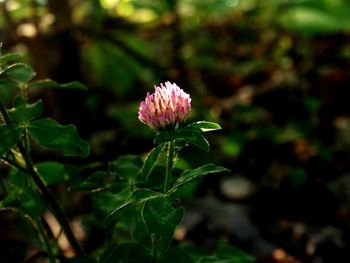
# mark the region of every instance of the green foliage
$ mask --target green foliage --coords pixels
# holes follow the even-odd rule
[[[54,162],[51,161],[47,162],[43,162],[36,164],[36,167],[39,173],[47,185],[54,185],[65,182],[69,179],[69,176],[66,171],[64,165],[58,162]]]
[[[174,192],[178,189],[194,180],[198,179],[203,176],[211,173],[228,172],[229,170],[223,167],[217,166],[213,164],[207,164],[202,166],[195,169],[186,170],[178,177],[173,186],[169,191],[170,192]]]
[[[1,125],[0,128],[0,134],[1,138],[0,143],[0,155],[2,155],[9,151],[14,145],[16,145],[20,138],[20,136],[22,132],[22,128],[18,125],[14,124],[9,124],[11,125]]]
[[[25,83],[31,80],[35,75],[35,73],[31,67],[26,64],[22,63],[15,63],[5,68],[4,70],[0,71],[0,76],[5,75],[11,80],[15,81],[19,83]]]
[[[151,238],[152,244],[161,254],[165,253],[168,249],[173,238],[173,234],[176,227],[181,223],[183,216],[183,208],[174,208],[171,203],[171,199],[165,197],[156,198],[148,199],[144,204],[142,208],[142,215],[141,217],[146,227],[148,234]]]
[[[89,146],[87,142],[79,137],[78,132],[75,126],[73,125],[62,126],[54,120],[49,118],[42,119],[36,120],[28,124],[27,128],[30,134],[35,141],[40,145],[47,148],[52,149],[58,150],[62,154],[66,156],[70,156],[87,157],[89,154]]]
[[[160,146],[155,147],[148,155],[146,159],[142,168],[142,176],[147,179],[149,179],[148,178],[152,171],[155,166],[159,156],[160,155],[163,148],[163,145],[158,145]]]
[[[173,131],[162,131],[158,133],[154,140],[154,144],[159,144],[175,140],[176,139],[183,140],[196,146],[207,152],[210,150],[209,143],[201,133],[202,132],[212,131],[222,129],[219,125],[215,123],[204,121],[201,121],[194,123],[182,128],[179,128]]]
[[[8,113],[11,118],[14,122],[22,123],[26,123],[41,116],[41,115],[43,111],[43,104],[42,100],[38,100],[38,101],[32,104],[28,104],[22,97],[16,97],[13,103],[14,107],[8,110]]]
[[[70,89],[87,90],[87,87],[81,83],[76,81],[71,82],[63,84],[60,84],[55,81],[48,79],[44,80],[35,81],[30,83],[30,88],[46,88],[65,89]]]

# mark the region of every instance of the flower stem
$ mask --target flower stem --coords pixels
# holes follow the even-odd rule
[[[29,149],[24,147],[28,145],[28,137],[26,133],[24,137],[25,141],[24,144],[20,141],[16,144],[19,150],[24,159],[25,163],[25,167],[27,172],[31,177],[34,182],[41,192],[44,201],[52,211],[64,231],[69,242],[77,255],[85,255],[80,245],[76,239],[65,215],[62,209],[56,200],[50,189],[46,186],[33,164],[30,155]],[[1,100],[0,101],[0,111],[7,125],[13,123],[8,114],[6,109]]]
[[[50,244],[46,234],[45,231],[45,230],[40,218],[37,218],[36,221],[38,229],[40,239],[41,239],[43,243],[48,254],[49,259],[51,263],[55,263],[57,262],[54,255]]]
[[[169,181],[172,175],[172,172],[174,160],[174,150],[175,140],[173,140],[167,143],[168,148],[167,157],[166,172],[165,176],[164,189],[164,194],[166,193],[168,189]]]

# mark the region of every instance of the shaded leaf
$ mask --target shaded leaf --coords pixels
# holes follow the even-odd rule
[[[97,263],[97,261],[91,256],[83,255],[85,256],[78,256],[71,258],[66,259],[61,263]]]
[[[39,173],[46,183],[48,185],[52,185],[64,182],[68,180],[70,176],[66,173],[64,165],[60,163],[56,162],[44,162],[36,164],[36,167]]]
[[[68,83],[60,84],[53,80],[48,79],[37,81],[30,83],[30,87],[34,87],[49,88],[68,89],[74,89],[87,90],[87,87],[83,84],[77,81],[70,82]]]
[[[20,136],[22,132],[22,128],[19,125],[15,124],[11,124],[9,125],[0,125],[0,156],[4,154],[10,150],[14,145],[16,145],[19,140]]]
[[[255,261],[254,257],[235,247],[225,244],[220,244],[219,242],[219,245],[216,251],[216,254],[218,258],[228,260],[229,263],[254,263]]]
[[[35,75],[36,74],[31,67],[26,64],[22,63],[18,63],[11,65],[2,71],[0,71],[0,76],[6,73],[9,79],[16,81],[25,83],[26,82],[30,81]]]
[[[27,122],[33,119],[37,118],[42,114],[43,108],[43,104],[42,100],[38,100],[38,101],[32,104],[27,104],[25,100],[21,97],[17,97],[14,102],[14,107],[8,110],[8,114],[9,114],[12,120],[19,122]]]
[[[142,176],[147,179],[151,173],[161,152],[163,147],[164,146],[160,145],[156,147],[148,154],[148,155],[146,159],[142,168]]]
[[[41,197],[35,192],[31,189],[26,189],[26,191],[21,192],[20,197],[20,205],[24,211],[26,213],[33,216],[41,216],[46,210],[46,206],[43,201]]]
[[[113,210],[105,219],[103,223],[104,227],[110,224],[116,219],[117,215],[118,212],[123,208],[131,204],[139,203],[143,203],[154,198],[156,198],[162,195],[161,193],[157,192],[147,189],[141,189],[134,191],[131,196]]]
[[[0,79],[0,88],[11,89],[17,88],[18,86],[16,82],[12,80],[2,79]]]
[[[76,191],[92,191],[101,188],[105,186],[104,181],[104,179],[107,175],[107,173],[102,171],[97,171],[86,179],[80,184],[75,186],[70,187],[69,190]]]
[[[178,139],[180,140],[184,140],[208,152],[209,150],[209,143],[200,132],[196,130],[186,129],[177,129],[179,130],[171,131],[162,131],[155,137],[154,142],[156,144],[160,144],[166,142],[167,142]]]
[[[192,263],[195,261],[194,260],[190,254],[186,251],[182,249],[179,247],[171,246],[167,252],[159,258],[157,262],[160,263],[168,263],[172,262],[181,263]]]
[[[212,173],[224,172],[228,172],[229,170],[223,167],[214,165],[215,164],[207,164],[202,166],[195,169],[193,169],[185,170],[175,182],[174,186],[169,190],[169,192],[173,192],[177,190],[177,188],[181,187],[189,182],[199,178],[205,175]]]
[[[37,120],[32,122],[27,126],[30,134],[37,143],[42,146],[48,148],[57,150],[65,156],[69,156],[86,157],[89,155],[89,144],[79,136],[78,132],[75,126],[71,125],[63,126],[58,123],[51,118]]]
[[[113,263],[120,262],[137,263],[141,262],[146,263],[150,263],[152,262],[152,258],[151,251],[147,250],[141,243],[131,242],[129,243],[125,243],[118,246],[113,246],[109,248],[105,251],[102,254],[99,262],[102,263]]]
[[[177,209],[173,207],[168,197],[160,197],[148,200],[145,203],[142,211],[143,217],[142,217],[147,227],[148,232],[151,238],[153,244],[156,248],[161,254],[165,253],[168,249],[173,238],[173,235],[176,228],[181,222],[183,218],[183,208],[179,208]]]
[[[141,157],[136,155],[125,155],[127,156],[123,156],[119,157],[116,161],[114,161],[110,164],[111,170],[117,173],[117,175],[126,179],[136,179],[139,175],[141,171],[141,168],[143,163]]]
[[[16,62],[23,61],[24,59],[24,58],[21,54],[17,53],[8,53],[0,57],[0,64],[4,69],[7,64],[7,63],[12,62]]]

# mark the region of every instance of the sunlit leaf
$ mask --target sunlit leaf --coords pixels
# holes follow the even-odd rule
[[[217,130],[220,130],[221,128],[219,124],[211,122],[203,121],[199,121],[194,123],[193,123],[183,128],[184,129],[201,130],[199,131],[205,132]]]
[[[52,119],[48,118],[46,119],[42,119],[36,120],[32,122],[27,126],[31,136],[38,144],[44,147],[57,150],[65,156],[69,156],[86,157],[89,155],[89,144],[79,136],[77,129],[74,125],[63,126],[58,123]]]

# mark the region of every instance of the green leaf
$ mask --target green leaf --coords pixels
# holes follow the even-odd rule
[[[52,185],[64,182],[68,180],[70,176],[66,173],[64,165],[60,163],[56,162],[44,162],[36,164],[36,167],[39,173],[46,183],[48,185]]]
[[[118,246],[113,245],[113,246],[109,248],[105,251],[102,254],[99,262],[102,263],[114,263],[118,262],[137,263],[141,262],[144,263],[150,263],[152,262],[152,258],[151,251],[147,250],[141,243],[131,242],[127,243],[125,243]]]
[[[20,205],[24,211],[26,213],[33,216],[40,216],[46,211],[46,207],[42,199],[39,195],[39,194],[28,188],[25,191],[21,192],[19,199],[20,199]]]
[[[200,132],[196,130],[184,129],[177,129],[179,130],[171,131],[162,131],[155,137],[154,142],[155,144],[159,144],[177,139],[186,141],[208,152],[209,150],[209,143]]]
[[[234,263],[229,259],[220,259],[219,257],[215,256],[205,256],[201,257],[198,261],[197,259],[196,263]]]
[[[221,128],[221,126],[219,124],[211,122],[203,121],[199,121],[194,123],[193,123],[183,128],[183,129],[198,130],[202,131],[203,132],[207,132],[216,130],[220,130]]]
[[[19,140],[20,136],[22,132],[22,128],[19,125],[15,124],[11,124],[9,125],[0,125],[0,156],[1,156],[7,152],[15,145],[16,145]]]
[[[0,71],[0,76],[6,73],[9,79],[19,82],[25,83],[26,82],[30,81],[35,75],[36,74],[31,67],[26,64],[22,63],[17,63],[12,65],[11,65],[4,70],[2,71]]]
[[[65,259],[63,263],[97,263],[97,262],[92,256],[84,255],[82,256],[77,256],[73,258]]]
[[[195,169],[193,169],[185,170],[179,177],[175,182],[173,187],[169,190],[169,193],[175,192],[178,188],[188,183],[205,175],[213,173],[226,172],[230,171],[229,170],[223,167],[214,165],[215,164],[207,164],[202,166]]]
[[[23,188],[27,187],[30,177],[23,171],[16,168],[12,168],[10,172],[8,178],[9,183],[10,181],[11,187],[13,187]]]
[[[134,155],[125,155],[127,156],[122,156],[120,157],[115,161],[111,163],[110,168],[113,171],[117,173],[117,175],[123,178],[128,179],[135,179],[139,176],[143,162],[140,156]]]
[[[109,225],[114,222],[117,217],[117,213],[123,208],[124,208],[129,205],[139,203],[143,203],[149,200],[162,196],[162,194],[148,189],[140,189],[135,191],[134,191],[131,196],[113,210],[105,219],[103,223],[104,227],[105,226]]]
[[[10,89],[14,89],[18,87],[17,83],[15,81],[11,80],[4,79],[0,79],[0,88]]]
[[[142,217],[147,227],[148,232],[153,244],[156,248],[161,254],[165,253],[168,249],[173,238],[173,235],[176,228],[182,221],[184,212],[182,208],[175,209],[172,205],[168,197],[160,197],[148,200],[144,205],[142,212],[143,216]]]
[[[21,54],[17,53],[8,53],[0,57],[0,64],[3,68],[10,62],[20,62],[24,60],[24,58]]]
[[[20,123],[27,122],[34,119],[39,117],[42,113],[43,109],[43,104],[42,100],[38,100],[38,101],[32,104],[27,104],[25,100],[21,97],[16,97],[15,101],[14,102],[14,107],[8,110],[8,113],[13,121],[20,122]]]
[[[228,260],[230,260],[226,262],[233,263],[254,263],[255,261],[254,257],[235,247],[220,242],[216,252],[217,257],[223,260],[223,259]]]
[[[306,33],[329,33],[338,31],[349,30],[350,26],[348,15],[350,8],[349,6],[343,6],[334,13],[330,12],[327,7],[321,8],[314,8],[299,6],[286,9],[287,10],[280,15],[279,21],[283,26],[289,29],[295,30]],[[346,14],[342,14],[345,10]]]
[[[89,154],[89,144],[79,136],[78,132],[75,126],[71,125],[63,126],[58,123],[52,119],[48,118],[46,119],[42,119],[36,120],[32,122],[27,126],[31,136],[38,144],[44,147],[57,150],[65,156],[87,157]]]
[[[173,262],[180,263],[192,263],[196,260],[193,259],[191,254],[184,250],[179,247],[171,246],[168,251],[157,260],[158,263],[169,263]]]
[[[30,83],[30,87],[34,87],[49,88],[68,89],[74,89],[87,90],[87,87],[83,84],[77,81],[75,81],[63,84],[60,84],[55,81],[48,79],[43,80],[37,81]]]
[[[146,159],[142,168],[142,176],[147,179],[151,173],[162,150],[163,146],[164,145],[160,145],[156,147],[148,154],[148,155]]]
[[[91,193],[90,195],[92,198],[93,216],[98,220],[98,224],[103,227],[108,226],[104,224],[105,219],[111,214],[115,207],[118,207],[125,203],[125,200],[127,200],[131,194],[131,188],[125,188],[117,194],[112,193],[107,191],[99,191]],[[118,214],[118,220],[120,217],[126,210],[126,213],[128,209],[122,209]],[[112,220],[111,223],[115,223]]]
[[[101,189],[101,188],[105,187],[104,181],[105,177],[106,179],[107,173],[103,171],[98,171],[94,173],[86,179],[79,185],[70,187],[69,190],[76,191],[93,191],[97,189]]]

